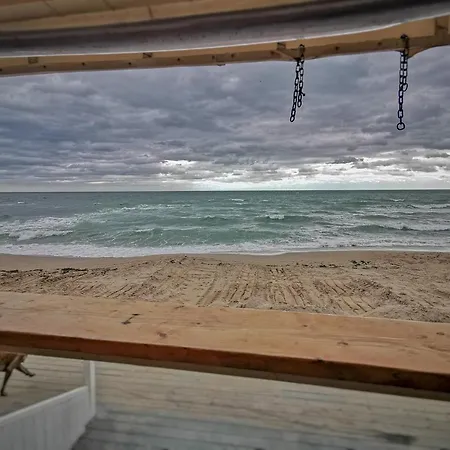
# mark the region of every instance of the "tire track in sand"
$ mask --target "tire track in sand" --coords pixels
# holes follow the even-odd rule
[[[213,274],[212,279],[209,284],[207,288],[200,297],[197,302],[197,306],[205,307],[209,306],[215,302],[219,298],[225,287],[227,283],[226,281],[226,277],[223,273],[222,275],[219,270],[213,270]]]

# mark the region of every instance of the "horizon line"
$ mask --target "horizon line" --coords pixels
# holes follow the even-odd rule
[[[51,194],[74,193],[94,193],[98,194],[107,193],[204,193],[237,192],[319,192],[317,191],[326,192],[355,192],[400,191],[450,191],[450,187],[448,188],[388,188],[366,189],[361,188],[349,189],[338,188],[334,189],[326,189],[322,188],[314,189],[239,189],[219,190],[215,189],[211,190],[126,190],[128,189],[120,190],[84,190],[62,191],[43,191],[39,190],[21,191],[0,191],[0,194]]]

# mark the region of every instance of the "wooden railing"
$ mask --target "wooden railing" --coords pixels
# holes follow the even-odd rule
[[[85,431],[86,426],[95,414],[95,386],[94,363],[88,362],[85,365],[85,386],[83,386],[0,417],[0,448],[5,449],[26,450],[35,449],[70,450],[75,443]]]
[[[47,355],[123,362],[189,370],[220,373],[379,391],[411,395],[440,396],[450,393],[450,324],[336,316],[300,313],[222,308],[193,308],[139,301],[127,302],[101,298],[12,293],[0,292],[0,347],[5,350]]]

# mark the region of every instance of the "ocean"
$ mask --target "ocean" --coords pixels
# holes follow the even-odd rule
[[[97,193],[0,193],[0,253],[17,254],[97,257],[106,256],[120,257],[175,253],[231,253],[266,254],[313,250],[352,249],[405,249],[450,251],[450,191],[440,190],[397,191],[265,191],[225,192],[119,192]]]

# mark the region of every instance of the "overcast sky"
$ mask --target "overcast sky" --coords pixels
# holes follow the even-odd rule
[[[195,189],[450,188],[450,47],[426,51],[410,60],[409,90],[405,95],[405,112],[406,132],[397,132],[397,91],[399,56],[395,53],[332,58],[305,62],[305,104],[292,125],[289,121],[294,69],[294,63],[265,63],[205,68],[183,68],[0,78],[0,191],[31,190],[140,190],[155,189],[174,190]]]

